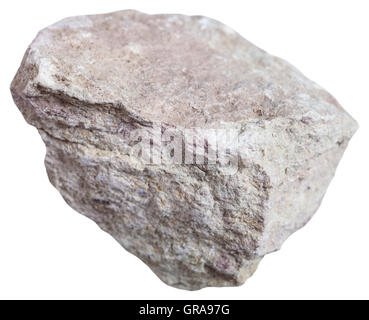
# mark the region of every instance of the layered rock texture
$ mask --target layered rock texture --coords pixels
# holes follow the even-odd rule
[[[143,261],[166,283],[172,286],[192,290],[210,286],[232,286],[242,284],[255,270],[263,256],[280,248],[285,239],[309,220],[317,209],[349,140],[357,129],[357,124],[323,88],[309,80],[290,64],[261,50],[221,23],[205,17],[177,15],[148,15],[134,11],[121,11],[116,13],[68,18],[41,31],[29,47],[11,86],[14,100],[27,122],[36,127],[47,147],[45,163],[50,180],[71,207],[90,218],[111,235],[125,248]],[[142,141],[142,137],[133,142],[131,133],[141,129],[147,132],[158,126],[160,134],[170,129],[185,135],[185,129],[196,128],[194,136],[200,136],[200,131],[229,130],[236,132],[237,144],[236,152],[228,152],[229,164],[210,161],[210,151],[217,151],[217,145],[205,139],[203,163],[183,163],[161,161],[154,163],[152,154],[169,143],[171,139],[158,145],[150,141],[148,151],[131,152]],[[184,144],[181,156],[198,144]],[[172,158],[175,151],[162,154],[162,160]],[[145,152],[150,153],[149,163],[142,157]],[[224,171],[224,165],[233,170]]]

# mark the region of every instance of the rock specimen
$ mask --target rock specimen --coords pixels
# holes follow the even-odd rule
[[[263,256],[278,249],[287,237],[306,223],[317,209],[349,140],[357,128],[357,124],[342,108],[332,96],[288,63],[261,50],[221,23],[205,17],[177,15],[148,15],[134,11],[122,11],[109,14],[68,18],[41,31],[29,47],[11,86],[13,96],[26,121],[37,128],[47,148],[45,163],[50,180],[71,207],[95,221],[101,228],[110,234],[126,249],[140,258],[167,284],[184,289],[197,289],[208,286],[230,286],[242,284],[254,271]],[[184,139],[176,146],[174,132]],[[154,142],[154,131],[160,136]]]

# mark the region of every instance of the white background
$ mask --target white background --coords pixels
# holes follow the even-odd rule
[[[0,298],[7,299],[17,298],[122,299],[236,299],[369,298],[369,195],[368,158],[369,118],[368,94],[369,58],[369,1],[311,1],[229,1],[151,1],[75,1],[32,1],[1,1],[0,20],[1,43],[0,106],[1,135],[0,230]],[[35,128],[26,124],[10,97],[9,86],[27,47],[40,29],[65,17],[74,15],[103,13],[121,9],[136,9],[148,13],[178,13],[210,16],[227,24],[256,45],[291,62],[309,77],[320,84],[333,94],[353,117],[359,121],[360,128],[352,140],[339,166],[335,177],[318,212],[308,225],[290,237],[280,251],[269,255],[263,259],[256,273],[243,286],[235,288],[210,288],[189,292],[169,287],[163,283],[141,262],[122,248],[107,234],[102,231],[91,221],[71,209],[48,181],[43,164],[45,148]]]

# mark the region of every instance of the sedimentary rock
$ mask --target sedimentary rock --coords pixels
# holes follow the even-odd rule
[[[95,221],[101,228],[110,234],[126,249],[140,258],[167,284],[184,289],[197,289],[208,286],[229,286],[242,284],[255,270],[263,256],[278,249],[287,237],[306,223],[317,210],[338,163],[357,125],[332,96],[288,63],[261,50],[221,23],[205,17],[177,15],[148,15],[134,11],[122,11],[109,14],[67,18],[41,31],[29,47],[11,86],[14,100],[28,123],[36,127],[47,147],[45,163],[50,180],[71,207]]]

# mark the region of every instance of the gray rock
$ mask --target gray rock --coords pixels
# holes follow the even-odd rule
[[[242,284],[255,270],[263,256],[280,248],[285,239],[309,220],[317,209],[349,140],[357,129],[357,124],[342,108],[332,96],[288,63],[261,50],[221,23],[205,17],[176,15],[148,15],[134,11],[122,11],[110,14],[67,18],[41,31],[29,47],[11,86],[14,100],[27,122],[36,127],[47,147],[45,163],[50,180],[71,207],[90,218],[111,235],[126,249],[140,258],[166,283],[176,287],[193,290],[209,286],[230,286]],[[163,134],[164,144],[149,135],[153,132]],[[169,132],[185,140],[171,140]],[[195,149],[199,154],[194,158],[190,155]],[[198,140],[193,144],[191,134]],[[205,153],[201,162],[201,149]]]

